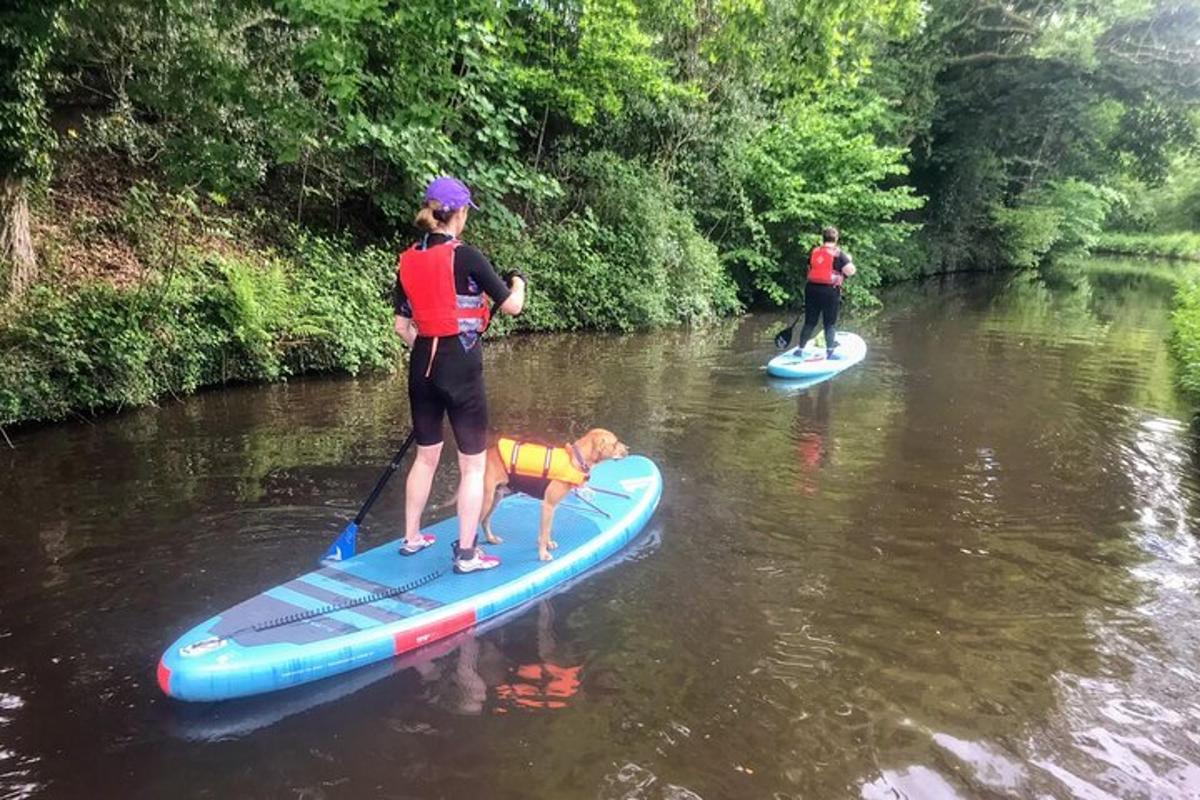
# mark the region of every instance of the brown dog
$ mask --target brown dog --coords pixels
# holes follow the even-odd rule
[[[610,431],[603,429],[592,429],[574,443],[563,448],[554,448],[555,454],[547,453],[547,448],[534,445],[525,447],[535,449],[539,475],[548,473],[551,477],[540,477],[513,471],[518,460],[512,440],[502,439],[487,451],[484,485],[484,497],[481,520],[487,542],[497,545],[503,541],[491,529],[490,519],[496,505],[496,494],[498,487],[505,485],[542,499],[541,520],[538,541],[539,560],[546,561],[553,559],[550,550],[557,548],[557,543],[550,537],[555,508],[571,490],[586,480],[586,476],[595,465],[610,458],[621,458],[628,455],[628,448]],[[550,469],[551,460],[561,469]],[[546,465],[546,471],[539,470],[543,460]],[[555,474],[565,475],[565,479],[556,479]]]

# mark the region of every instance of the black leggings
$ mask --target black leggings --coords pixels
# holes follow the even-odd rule
[[[448,414],[459,452],[465,455],[474,455],[485,451],[488,423],[487,403],[483,377],[482,343],[477,341],[470,350],[465,349],[458,336],[439,337],[430,365],[433,338],[417,337],[412,350],[409,365],[409,394],[413,424],[417,443],[423,447],[442,443],[444,419]]]
[[[823,317],[823,322],[827,349],[832,350],[836,345],[836,326],[840,304],[840,288],[832,285],[808,282],[805,287],[805,320],[800,333],[799,347],[803,348],[812,337],[818,324],[818,319]]]

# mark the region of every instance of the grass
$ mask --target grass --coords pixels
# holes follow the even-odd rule
[[[1102,253],[1157,257],[1200,261],[1200,233],[1184,231],[1169,233],[1142,233],[1108,232],[1102,233],[1093,248],[1093,252]]]

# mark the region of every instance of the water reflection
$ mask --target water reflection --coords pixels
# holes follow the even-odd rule
[[[9,682],[15,678],[11,669],[0,669],[0,798],[7,800],[22,800],[36,796],[43,785],[36,780],[36,765],[40,759],[35,756],[25,756],[20,752],[9,748],[13,743],[7,734],[7,730],[17,712],[25,706],[24,700],[17,695],[1,689],[10,687]],[[8,634],[0,632],[0,640]]]
[[[810,393],[806,392],[798,397],[796,418],[793,424],[792,437],[796,451],[795,474],[796,489],[804,495],[811,496],[816,493],[818,486],[816,477],[829,458],[829,437],[832,385],[826,381]]]

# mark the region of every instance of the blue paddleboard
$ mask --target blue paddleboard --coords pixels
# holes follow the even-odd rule
[[[657,507],[662,491],[662,478],[656,465],[645,457],[633,456],[597,464],[582,498],[571,494],[557,507],[552,534],[558,545],[551,562],[539,561],[536,544],[541,502],[520,494],[502,499],[492,517],[492,527],[505,543],[487,549],[502,559],[500,568],[458,576],[451,570],[451,542],[457,538],[457,518],[446,519],[425,529],[439,538],[436,545],[408,558],[398,554],[399,539],[269,589],[213,617],[188,631],[166,650],[158,664],[158,685],[169,696],[188,701],[212,701],[258,694],[296,686],[411,652],[523,605],[585,571],[624,547],[641,531]]]
[[[836,352],[837,358],[831,359],[826,357],[824,348],[809,347],[802,351],[798,348],[791,349],[771,359],[767,365],[767,370],[770,375],[781,378],[796,379],[810,379],[831,377],[862,361],[866,354],[867,349],[864,340],[856,334],[840,332],[836,334],[838,345]]]

